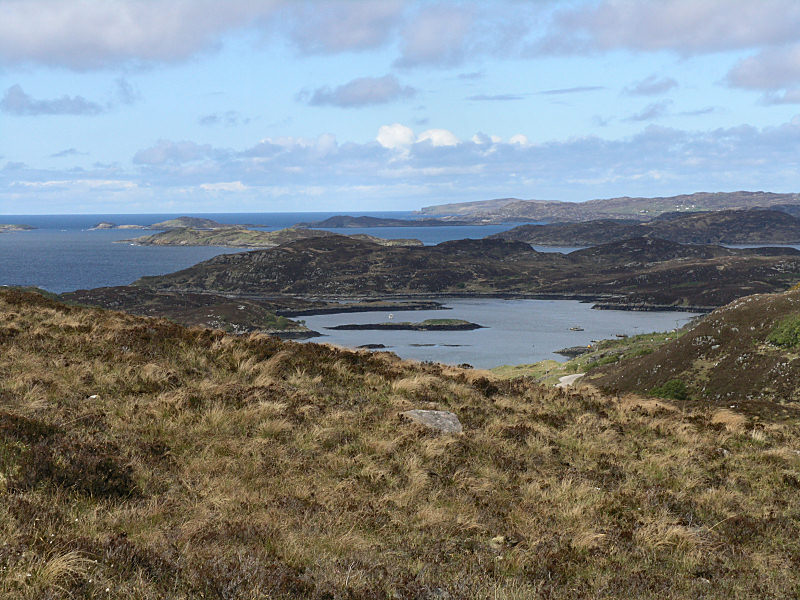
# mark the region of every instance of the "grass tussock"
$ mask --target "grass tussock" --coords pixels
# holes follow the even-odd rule
[[[313,344],[284,343],[265,336],[233,337],[215,331],[180,328],[168,322],[61,305],[36,295],[0,292],[0,333],[0,360],[0,597],[19,598],[507,598],[670,598],[793,597],[800,591],[800,518],[796,500],[800,485],[800,426],[793,420],[748,417],[736,411],[650,399],[542,387],[529,379],[506,381],[475,371],[402,361],[392,355],[350,352]],[[462,435],[443,435],[403,420],[399,413],[410,408],[451,410],[465,426]]]

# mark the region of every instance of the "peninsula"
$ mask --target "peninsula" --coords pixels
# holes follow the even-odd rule
[[[268,248],[303,239],[335,236],[337,234],[324,230],[309,229],[300,227],[287,228],[274,231],[264,231],[247,229],[241,226],[226,226],[213,229],[176,228],[155,234],[138,238],[123,240],[117,243],[130,243],[143,246],[218,246],[242,248]],[[349,237],[387,246],[422,246],[422,241],[414,239],[385,239],[365,234],[355,234]]]

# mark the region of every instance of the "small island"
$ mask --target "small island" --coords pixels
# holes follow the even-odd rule
[[[115,223],[111,222],[100,222],[89,228],[90,231],[101,230],[111,230],[115,229],[130,230],[143,230],[150,229],[150,227],[142,225],[132,224],[125,224],[119,225]]]
[[[399,330],[422,331],[464,331],[484,328],[484,326],[464,320],[458,319],[430,319],[417,323],[411,322],[390,322],[366,324],[349,324],[327,327],[325,329],[334,330]]]
[[[13,232],[23,231],[27,231],[35,229],[35,227],[29,225],[19,224],[0,224],[0,233]]]

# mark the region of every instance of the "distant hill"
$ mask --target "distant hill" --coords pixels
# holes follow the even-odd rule
[[[404,219],[382,218],[367,216],[357,216],[340,215],[331,217],[321,221],[299,223],[294,227],[329,228],[361,228],[384,227],[420,227],[443,226],[472,225],[472,222],[465,222],[437,219]]]
[[[490,238],[515,240],[543,246],[588,246],[616,241],[634,237],[653,237],[682,243],[707,244],[787,244],[800,243],[800,219],[782,211],[765,209],[748,209],[744,210],[729,210],[689,213],[677,212],[664,213],[650,221],[642,223],[631,220],[595,220],[576,223],[557,223],[542,225],[523,225],[504,232],[493,234]]]
[[[703,192],[668,197],[640,198],[623,197],[574,202],[505,199],[424,207],[418,213],[429,216],[457,215],[460,219],[471,219],[486,222],[540,221],[583,221],[599,219],[631,218],[641,220],[649,220],[663,212],[678,211],[686,212],[764,207],[775,205],[800,205],[800,194],[738,191],[727,193],[709,193]]]
[[[296,227],[270,231],[249,230],[238,226],[226,226],[214,229],[201,229],[189,228],[171,229],[157,234],[121,241],[144,246],[220,246],[240,248],[250,247],[259,248],[268,248],[303,239],[338,235],[325,230],[319,230]],[[356,234],[351,237],[387,246],[404,245],[422,245],[421,241],[414,239],[397,239],[391,240],[379,238],[365,234]]]
[[[749,296],[735,301],[706,316],[687,332],[646,355],[599,368],[589,378],[592,383],[607,391],[681,395],[699,401],[704,401],[727,407],[732,404],[738,411],[757,412],[766,404],[795,403],[793,410],[798,410],[800,399],[800,359],[800,288],[785,293]]]

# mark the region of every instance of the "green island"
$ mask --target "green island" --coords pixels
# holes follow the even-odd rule
[[[422,331],[461,331],[478,329],[483,327],[483,326],[464,320],[458,319],[429,319],[419,322],[389,322],[365,324],[346,324],[328,327],[325,329],[336,330],[399,330]]]

